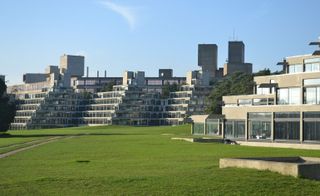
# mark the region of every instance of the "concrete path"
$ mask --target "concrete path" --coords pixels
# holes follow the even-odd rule
[[[22,145],[25,144],[30,144],[32,145],[16,149],[2,154],[0,154],[0,159],[10,156],[11,156],[19,152],[25,151],[42,145],[57,141],[62,139],[76,137],[74,136],[58,136],[56,137],[52,137],[47,139],[41,140],[39,143],[39,140],[37,140],[25,143],[22,143]]]

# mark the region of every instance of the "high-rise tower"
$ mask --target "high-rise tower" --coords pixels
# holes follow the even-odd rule
[[[217,56],[218,56],[217,52],[218,48],[216,44],[199,44],[198,47],[198,66],[202,67],[202,72],[204,73],[208,73],[210,77],[210,78],[214,78],[217,68]]]

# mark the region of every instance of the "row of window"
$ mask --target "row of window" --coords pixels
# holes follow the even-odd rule
[[[320,58],[315,58],[311,59],[305,59],[304,64],[295,64],[289,65],[289,69],[288,72],[291,73],[308,72],[313,72],[320,71]]]
[[[277,140],[300,140],[300,112],[290,112],[284,113],[280,112],[274,114],[274,120],[271,113],[249,113],[248,118],[248,138],[251,140],[261,140],[259,139],[270,140],[271,136],[272,119],[274,124],[274,138]],[[303,115],[303,139],[306,141],[320,141],[320,112],[305,112]],[[225,123],[225,138],[245,138],[245,120],[226,120]]]

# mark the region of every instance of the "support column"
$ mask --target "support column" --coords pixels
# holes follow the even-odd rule
[[[248,113],[246,114],[245,125],[245,140],[248,141],[248,134],[249,136],[248,131],[249,131],[248,128]]]
[[[272,112],[271,115],[271,141],[274,142],[275,138],[275,133],[274,130],[275,132],[274,123],[274,115],[275,117],[274,112]]]
[[[303,121],[303,113],[304,112],[300,111],[300,142],[302,143],[304,139],[303,136],[304,131],[303,128],[304,130]]]
[[[224,131],[225,119],[222,119],[221,133],[222,138],[224,139],[225,138],[224,135]]]
[[[206,128],[207,124],[206,123],[206,118],[204,121],[204,129],[203,132],[205,136],[206,134]]]

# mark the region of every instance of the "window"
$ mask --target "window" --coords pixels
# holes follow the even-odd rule
[[[277,94],[277,104],[282,105],[286,105],[288,104],[293,105],[300,104],[300,88],[281,88],[283,89],[278,89]]]
[[[245,138],[245,121],[243,120],[226,120],[225,123],[224,137],[227,138],[233,139],[234,138]]]
[[[304,115],[304,140],[311,141],[320,141],[320,112],[305,112]]]
[[[249,134],[249,139],[271,139],[271,126],[272,114],[270,113],[248,113],[248,122],[249,130],[248,128]]]
[[[150,79],[148,80],[147,81],[148,85],[162,85],[163,81],[162,83],[162,80],[159,80],[155,79],[155,80]]]
[[[310,59],[306,59],[305,58],[304,63],[308,64],[306,63],[319,63],[320,62],[320,58],[312,58]]]
[[[288,97],[288,89],[284,88],[286,89],[278,89],[277,94],[277,104],[282,105],[289,104]]]
[[[203,135],[204,133],[204,123],[194,123],[193,126],[193,134],[198,135]]]
[[[309,88],[304,88],[304,103],[307,104],[320,104],[320,87],[307,87]]]
[[[304,84],[305,86],[310,85],[320,85],[320,79],[318,78],[314,79],[306,79],[304,80]]]
[[[305,72],[313,72],[320,71],[320,63],[307,63],[309,64],[305,64]]]
[[[238,102],[239,106],[245,106],[252,105],[252,100],[250,99],[239,99]]]
[[[253,99],[253,105],[268,105],[268,99],[266,98],[260,98],[262,99],[255,98],[257,99]]]
[[[301,64],[296,64],[294,65],[289,65],[289,73],[296,73],[303,72],[303,65]]]
[[[284,140],[299,140],[300,138],[300,113],[298,112],[283,112],[279,113],[275,113],[274,127],[275,135],[275,139]]]
[[[266,95],[270,94],[270,88],[264,88],[258,87],[257,90],[257,94],[260,95]]]

